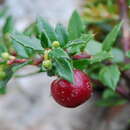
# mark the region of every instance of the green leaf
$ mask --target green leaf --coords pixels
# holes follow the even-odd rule
[[[23,63],[12,67],[12,71],[15,72],[27,65],[31,63],[33,61],[31,60],[28,61]]]
[[[113,28],[113,29],[107,36],[103,42],[103,50],[109,51],[112,47],[114,43],[115,42],[118,35],[122,26],[122,22],[120,23]]]
[[[73,64],[74,68],[82,70],[86,69],[88,64],[89,64],[89,60],[87,59],[82,59],[78,60],[73,60]]]
[[[28,58],[29,57],[25,49],[26,48],[17,42],[18,41],[12,40],[13,46],[16,51],[18,55],[24,58]]]
[[[84,27],[80,17],[77,11],[74,11],[69,21],[68,27],[69,37],[70,40],[74,40],[80,37],[84,29]]]
[[[4,80],[5,81],[0,81],[0,94],[5,94],[6,92],[6,86],[7,82]]]
[[[124,56],[123,51],[117,48],[112,48],[111,52],[113,56],[112,61],[114,63],[119,63],[124,61]]]
[[[130,51],[127,51],[126,55],[129,59],[130,57]]]
[[[107,107],[111,106],[115,106],[125,104],[127,103],[127,100],[123,99],[111,98],[105,98],[107,99],[102,99],[96,102],[98,103],[95,103],[99,106]]]
[[[73,83],[74,79],[73,71],[72,67],[70,63],[67,59],[60,58],[56,58],[55,61],[55,66],[59,76],[68,81],[72,83]]]
[[[28,36],[30,36],[34,35],[38,36],[38,31],[36,27],[36,23],[35,22],[30,24],[25,28],[23,33]]]
[[[61,48],[56,48],[52,50],[49,54],[51,57],[55,59],[56,58],[65,58],[70,59],[68,54]]]
[[[101,69],[99,73],[99,80],[105,85],[113,90],[115,90],[117,86],[117,84],[120,78],[120,73],[119,69],[116,65],[113,65],[109,66],[107,68],[107,66]]]
[[[95,55],[100,52],[101,52],[102,48],[102,44],[94,40],[92,40],[88,42],[86,48],[85,47],[85,52],[86,52],[91,55]]]
[[[14,28],[14,21],[12,16],[8,16],[5,23],[3,27],[3,31],[4,35],[6,33],[12,32]]]
[[[56,33],[57,38],[63,48],[65,45],[68,41],[68,36],[67,32],[62,24],[57,24],[56,27],[55,31]]]
[[[130,64],[126,64],[122,66],[121,70],[123,71],[130,70]]]
[[[5,45],[6,44],[0,43],[0,56],[1,54],[1,53],[6,52],[7,52],[7,49]]]
[[[95,55],[91,58],[90,59],[90,64],[92,64],[103,61],[107,59],[113,58],[112,57],[111,53],[105,52],[107,51],[103,51],[101,52],[100,52]]]
[[[0,94],[4,94],[6,91],[6,86],[8,82],[11,78],[13,74],[12,69],[11,71],[11,67],[10,67],[5,70],[6,74],[6,79],[2,80],[0,80]]]
[[[47,32],[42,32],[41,35],[41,44],[43,48],[49,48],[51,46],[51,42],[46,33]]]
[[[37,20],[37,26],[38,30],[42,33],[43,31],[45,35],[46,34],[50,40],[51,42],[56,41],[57,41],[57,38],[54,30],[49,23],[42,18],[43,17],[38,17]]]
[[[12,33],[11,38],[20,44],[26,47],[31,48],[34,50],[39,51],[43,51],[43,49],[41,45],[40,40],[37,39],[33,37],[32,38],[24,35],[22,34],[15,34],[17,33],[13,34]]]
[[[106,89],[103,93],[102,99],[103,97],[103,99],[112,98],[116,98],[120,97],[116,92],[110,89]]]
[[[76,39],[78,40],[69,41],[64,48],[74,47],[84,45],[86,44],[86,41],[80,39]]]
[[[80,38],[80,39],[85,41],[87,44],[90,40],[94,39],[94,34],[91,32],[87,33],[89,34],[82,34]]]
[[[66,48],[78,46],[83,46],[81,45],[86,46],[86,43],[87,45],[89,41],[93,39],[93,34],[85,34],[83,35],[79,38],[75,40],[69,41],[64,48]]]

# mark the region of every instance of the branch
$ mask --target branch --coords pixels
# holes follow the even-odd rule
[[[29,61],[26,59],[12,59],[14,60],[10,60],[6,63],[9,65],[11,65],[19,63],[23,63]],[[41,64],[44,59],[45,58],[41,57],[38,59],[33,59],[33,61],[32,65],[37,65]]]
[[[127,82],[126,84],[125,80],[124,80],[120,82],[116,90],[117,93],[121,96],[129,101],[130,101],[130,91],[128,89]],[[103,90],[107,87],[103,85],[99,80],[95,80],[91,79],[91,80],[94,84],[98,85],[98,87],[94,89],[98,90],[96,89],[100,90]]]
[[[123,20],[123,24],[122,33],[123,31],[122,38],[122,46],[125,52],[129,50],[130,50],[130,37],[129,24],[128,9],[127,0],[117,0],[119,8],[120,14],[120,18],[122,22]]]

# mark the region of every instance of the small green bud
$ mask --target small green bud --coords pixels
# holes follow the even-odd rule
[[[44,55],[44,60],[48,60],[49,59],[49,55],[48,57],[50,51],[52,50],[50,48],[49,50],[45,50]]]
[[[6,73],[4,71],[0,71],[0,80],[4,79],[6,77]]]
[[[52,67],[52,61],[50,60],[46,60],[42,62],[43,67],[45,67],[47,69],[51,69]]]
[[[9,56],[9,59],[12,60],[16,59],[16,57],[14,56]]]
[[[52,44],[52,47],[56,48],[60,47],[60,43],[58,41],[54,41]]]
[[[1,56],[4,60],[8,60],[10,56],[8,52],[5,52],[1,54]]]

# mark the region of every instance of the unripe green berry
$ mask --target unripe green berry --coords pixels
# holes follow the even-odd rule
[[[1,71],[0,74],[0,80],[4,79],[6,77],[6,73],[3,71]]]
[[[51,69],[52,68],[52,64],[51,60],[46,60],[42,62],[43,67],[45,67],[47,69]]]
[[[1,56],[4,60],[8,60],[10,56],[8,52],[5,52],[1,54]]]
[[[58,41],[54,41],[52,44],[52,47],[56,48],[60,47],[60,43]]]

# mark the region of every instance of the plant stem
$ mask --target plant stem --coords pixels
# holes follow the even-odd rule
[[[117,0],[119,8],[120,15],[120,19],[123,21],[123,25],[122,32],[123,32],[122,37],[122,46],[125,52],[129,50],[130,50],[130,36],[129,25],[128,10],[127,0]]]

